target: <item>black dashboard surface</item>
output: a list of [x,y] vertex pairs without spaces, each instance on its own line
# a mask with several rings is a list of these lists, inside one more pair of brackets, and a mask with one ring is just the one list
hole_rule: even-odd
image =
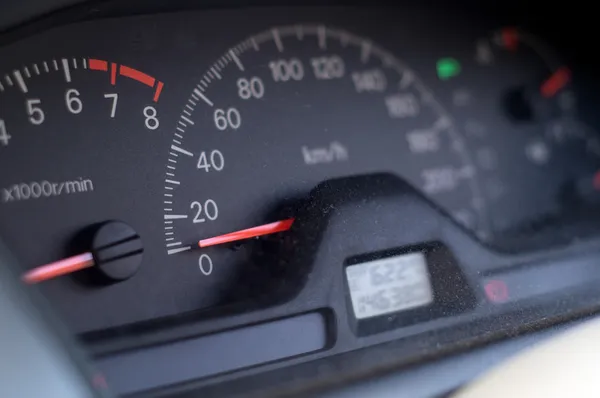
[[540,19],[519,4],[505,3],[502,8],[473,4],[305,4],[296,6],[138,2],[89,2],[44,15],[66,2],[3,12],[5,32],[0,38],[0,184],[0,235],[23,268],[23,282],[41,291],[95,360],[108,384],[118,393],[131,395],[212,394],[278,394],[312,391],[424,363],[594,313],[597,309],[600,190],[600,146],[596,62],[587,49],[595,32],[584,22],[569,30],[555,27],[581,15],[576,7],[561,14],[548,9]]

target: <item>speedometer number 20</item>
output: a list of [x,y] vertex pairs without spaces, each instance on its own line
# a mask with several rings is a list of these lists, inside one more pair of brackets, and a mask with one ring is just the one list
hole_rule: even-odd
[[218,217],[218,208],[216,203],[213,199],[208,199],[203,203],[196,201],[191,203],[190,207],[194,212],[193,223],[203,223],[207,221],[206,218],[210,221],[215,221]]

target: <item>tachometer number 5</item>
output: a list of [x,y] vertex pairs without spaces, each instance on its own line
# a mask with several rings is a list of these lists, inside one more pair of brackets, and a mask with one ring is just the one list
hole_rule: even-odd
[[195,215],[193,219],[193,223],[202,223],[206,222],[206,217],[210,221],[215,221],[218,217],[218,207],[215,201],[211,199],[207,199],[203,204],[198,201],[191,202],[190,209],[195,210]]

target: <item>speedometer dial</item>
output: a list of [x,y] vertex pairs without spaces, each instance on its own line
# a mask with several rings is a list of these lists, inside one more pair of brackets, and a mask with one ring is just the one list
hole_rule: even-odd
[[[274,28],[247,39],[228,50],[206,72],[191,92],[178,121],[169,148],[163,194],[165,249],[176,264],[198,267],[204,277],[203,306],[221,303],[224,295],[213,286],[232,286],[230,279],[242,274],[237,267],[260,270],[249,246],[217,246],[198,250],[197,241],[214,236],[289,219],[297,206],[319,182],[336,177],[377,172],[391,172],[403,178],[470,230],[485,236],[487,228],[473,165],[451,118],[410,68],[371,41],[343,31],[323,26],[290,26]],[[242,285],[246,288],[252,284],[246,279]],[[253,275],[259,279],[264,270]]]

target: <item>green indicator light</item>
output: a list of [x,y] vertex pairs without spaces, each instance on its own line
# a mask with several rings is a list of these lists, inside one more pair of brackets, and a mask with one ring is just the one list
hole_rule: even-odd
[[459,74],[461,70],[461,66],[457,60],[453,58],[443,58],[438,60],[436,66],[438,77],[442,80],[446,80]]

